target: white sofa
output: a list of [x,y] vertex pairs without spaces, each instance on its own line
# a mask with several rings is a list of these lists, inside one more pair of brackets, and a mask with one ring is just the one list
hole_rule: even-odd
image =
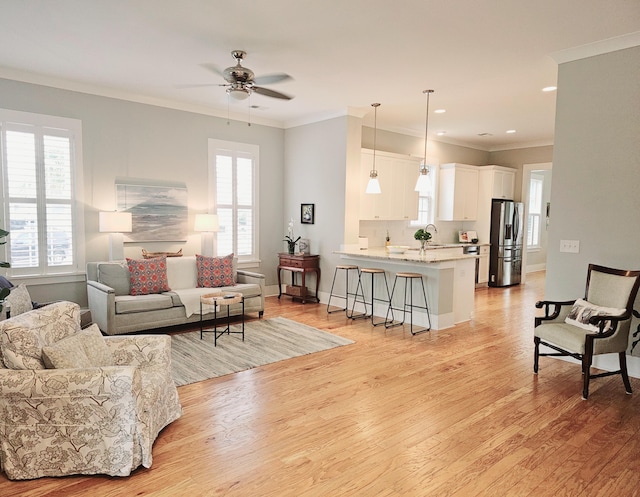
[[[88,302],[93,322],[97,323],[102,332],[108,335],[121,334],[200,321],[199,300],[201,295],[218,291],[229,291],[242,293],[244,297],[244,313],[257,312],[261,318],[264,312],[264,298],[265,278],[262,274],[236,269],[237,262],[234,258],[235,285],[215,288],[197,288],[197,272],[195,256],[167,257],[167,277],[170,291],[158,294],[130,296],[130,274],[126,261],[94,262],[87,263],[87,284]],[[229,307],[230,316],[242,314],[242,304],[234,304]],[[204,319],[213,319],[214,313],[204,314]]]

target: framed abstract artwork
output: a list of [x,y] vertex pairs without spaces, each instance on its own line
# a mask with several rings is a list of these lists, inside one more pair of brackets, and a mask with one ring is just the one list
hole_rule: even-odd
[[136,184],[116,183],[116,196],[117,210],[132,213],[132,232],[125,234],[124,242],[185,241],[188,233],[188,215],[187,192],[186,186],[171,186]]

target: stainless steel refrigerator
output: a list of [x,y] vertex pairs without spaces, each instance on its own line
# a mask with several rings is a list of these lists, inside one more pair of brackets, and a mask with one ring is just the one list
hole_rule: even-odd
[[515,285],[521,282],[523,240],[523,204],[512,200],[492,199],[490,241],[490,253],[489,280],[488,285],[494,287],[501,287]]

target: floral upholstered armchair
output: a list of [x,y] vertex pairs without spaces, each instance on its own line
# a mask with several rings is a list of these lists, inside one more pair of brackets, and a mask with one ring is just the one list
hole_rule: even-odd
[[103,337],[95,324],[84,330],[80,329],[80,307],[72,302],[58,302],[0,322],[0,465],[9,479],[25,479],[76,474],[105,474],[113,476],[126,476],[140,465],[149,468],[152,463],[152,445],[161,430],[181,415],[182,411],[171,372],[170,337],[166,335],[150,335]]

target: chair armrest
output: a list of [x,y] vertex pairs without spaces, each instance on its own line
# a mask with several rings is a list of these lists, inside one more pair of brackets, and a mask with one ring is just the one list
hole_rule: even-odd
[[606,338],[612,335],[616,332],[619,323],[623,322],[631,318],[631,310],[627,310],[624,314],[617,316],[591,316],[589,319],[589,324],[594,325],[599,327],[599,329],[596,333],[596,338]]
[[263,274],[242,270],[236,270],[237,278],[239,283],[253,283],[258,284],[263,288],[265,284],[265,277]]
[[545,300],[536,302],[535,307],[539,309],[544,307],[544,316],[535,316],[535,326],[541,325],[543,321],[563,321],[568,313],[567,306],[572,306],[575,302],[575,298],[574,300],[564,301],[555,301]]
[[87,291],[88,303],[93,322],[97,324],[102,332],[110,335],[116,333],[115,324],[115,290],[108,286],[93,280],[87,280]]
[[105,341],[112,352],[115,360],[118,365],[123,365],[139,367],[145,369],[155,367],[169,368],[171,363],[171,337],[168,335],[135,335],[133,336],[109,336],[105,337]]

